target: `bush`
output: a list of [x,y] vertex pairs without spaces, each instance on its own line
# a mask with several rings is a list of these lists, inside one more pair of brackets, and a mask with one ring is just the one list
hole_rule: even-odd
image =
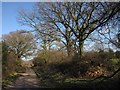
[[86,73],[86,76],[89,77],[98,77],[105,74],[106,72],[104,71],[107,71],[103,68],[99,66],[95,67],[90,67]]
[[120,51],[116,51],[115,54],[116,58],[120,58]]
[[66,56],[66,54],[64,52],[60,51],[46,51],[46,53],[44,52],[39,53],[37,57],[35,58],[34,58],[33,62],[36,63],[41,63],[39,62],[46,63],[52,63],[59,62],[63,61]]
[[78,60],[80,59],[76,56],[72,57],[66,57],[66,59],[64,59],[64,61],[55,62],[51,63],[48,65],[49,69],[53,70],[51,71],[57,71],[55,72],[60,73],[68,77],[79,77],[84,75],[87,70],[89,66],[88,62],[83,60]]
[[[38,66],[36,67],[41,69],[40,70],[50,73],[59,73],[64,76],[68,78],[89,77],[96,77],[101,75],[104,74],[111,72],[115,71],[114,70],[114,67],[117,67],[115,66],[113,66],[108,55],[108,52],[101,52],[103,53],[97,52],[90,52],[84,53],[84,55],[80,61],[79,57],[77,55],[69,57],[66,56],[63,52],[53,51],[49,51],[49,53],[47,53],[47,57],[48,59],[47,63],[45,63],[43,53],[40,53],[38,57],[34,58],[34,60],[33,61],[35,66]],[[63,54],[64,56],[62,56]]]

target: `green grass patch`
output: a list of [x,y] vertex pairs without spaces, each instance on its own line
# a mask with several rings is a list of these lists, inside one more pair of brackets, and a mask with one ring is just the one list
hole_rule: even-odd
[[116,59],[111,59],[111,60],[113,64],[117,64],[120,63],[120,58],[114,58]]

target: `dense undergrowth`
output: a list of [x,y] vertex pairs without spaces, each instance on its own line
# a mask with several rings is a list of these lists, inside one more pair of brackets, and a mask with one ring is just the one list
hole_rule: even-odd
[[[120,63],[120,59],[118,58],[108,58],[108,56],[103,57],[105,58],[100,58],[99,54],[95,55],[92,56],[94,57],[87,55],[92,53],[86,53],[88,54],[81,59],[83,60],[79,60],[77,56],[71,57],[64,57],[64,60],[60,59],[62,57],[59,57],[59,60],[57,60],[58,56],[55,61],[52,61],[45,63],[43,58],[39,58],[42,56],[40,56],[34,59],[33,64],[34,62],[34,66],[33,68],[39,78],[43,83],[44,86],[46,86],[46,88],[93,88],[91,89],[102,88],[107,89],[112,88],[116,88],[116,90],[119,86],[120,78],[120,72],[119,72],[112,77],[108,78],[101,78],[95,79],[95,78],[103,76],[108,76],[113,74],[119,67]],[[49,57],[51,60],[52,54],[51,57]],[[55,57],[55,54],[54,55]]]

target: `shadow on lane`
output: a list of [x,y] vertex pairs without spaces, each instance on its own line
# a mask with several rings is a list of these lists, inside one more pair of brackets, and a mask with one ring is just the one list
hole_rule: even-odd
[[21,73],[21,76],[14,82],[10,85],[9,84],[8,89],[5,90],[20,90],[18,89],[23,90],[33,90],[35,88],[42,88],[44,87],[39,84],[41,83],[36,74],[30,67],[26,67],[26,72],[25,73]]

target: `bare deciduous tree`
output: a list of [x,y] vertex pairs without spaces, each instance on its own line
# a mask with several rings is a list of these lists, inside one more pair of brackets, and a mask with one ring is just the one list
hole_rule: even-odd
[[[43,34],[41,27],[37,27],[40,26],[45,25],[52,31],[59,33],[59,37],[66,47],[67,51],[69,56],[71,56],[74,50],[80,57],[82,56],[82,52],[84,41],[88,38],[91,33],[97,30],[107,24],[107,22],[113,18],[117,13],[120,10],[119,5],[120,3],[114,3],[104,2],[106,3],[98,2],[94,2],[88,3],[84,2],[56,2],[54,3],[37,3],[35,8],[35,12],[25,14],[25,12],[20,12],[20,17],[19,21],[23,24],[31,26],[33,28]],[[50,33],[46,35],[48,35],[54,38],[54,35],[56,34],[51,35],[51,33]]]
[[21,34],[22,30],[19,30],[15,32],[10,32],[9,34],[5,35],[3,35],[3,41],[5,42],[9,49],[9,51],[14,53],[17,57],[17,59],[25,57],[29,55],[29,56],[32,55],[36,48],[36,46],[33,35],[30,33],[22,33]]

